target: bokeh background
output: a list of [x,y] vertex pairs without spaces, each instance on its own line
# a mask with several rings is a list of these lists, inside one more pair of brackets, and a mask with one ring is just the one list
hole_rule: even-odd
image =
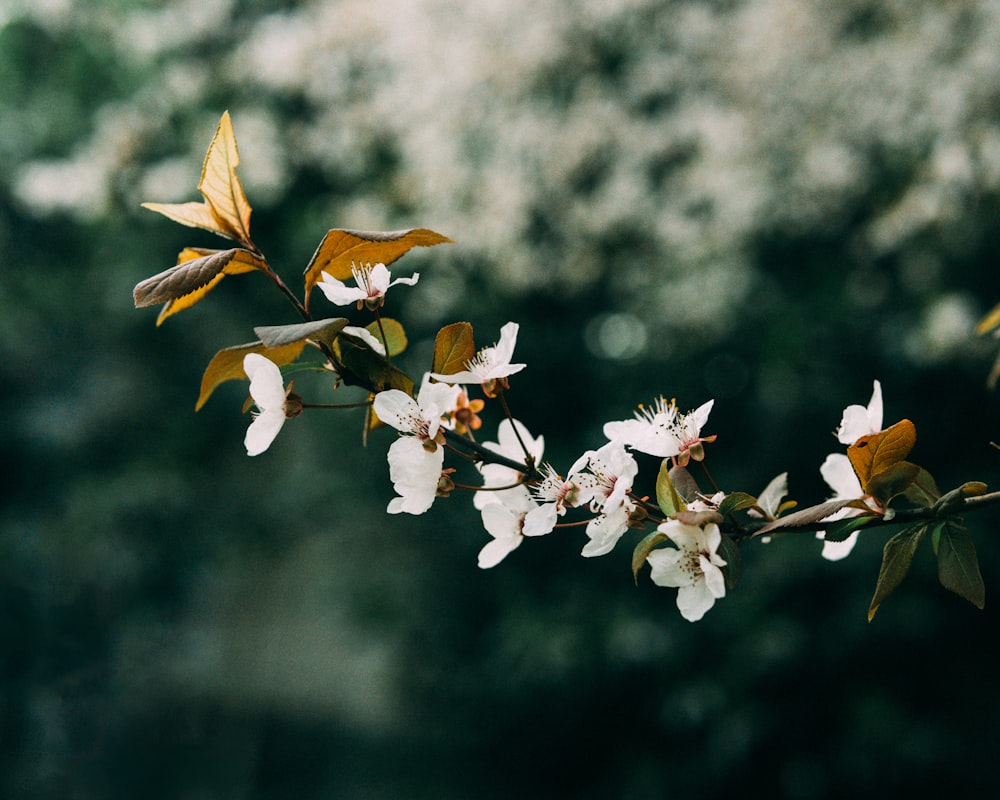
[[0,516],[0,796],[12,798],[624,798],[989,796],[1000,788],[992,765],[1000,732],[994,594],[1000,572],[997,513],[970,518],[989,592],[984,612],[940,588],[928,552],[870,625],[865,620],[886,533],[866,535],[846,562],[824,563],[810,534],[744,547],[742,584],[695,626],[679,618],[673,592],[630,580],[631,537],[603,559],[580,559],[583,534],[573,530],[526,543],[493,571],[474,565],[487,536],[466,497],[439,502],[421,518],[387,517],[386,430],[362,448],[358,414],[313,412],[289,423],[268,453],[250,460],[243,451],[245,385],[227,384],[195,415],[200,372],[219,348],[252,340],[253,325],[295,322],[294,312],[263,278],[227,279],[205,302],[154,327],[155,310],[132,308],[132,285],[172,265],[180,247],[219,241],[139,208],[140,201],[190,201],[220,113],[232,112],[257,242],[292,287],[326,229],[435,228],[457,243],[410,253],[397,266],[422,276],[390,309],[411,333],[406,366],[419,375],[441,324],[466,318],[486,345],[508,319],[522,324],[512,405],[560,469],[601,440],[600,426],[664,392],[689,409],[714,396],[710,466],[722,487],[755,492],[787,469],[792,497],[807,505],[827,496],[818,473],[845,405],[867,402],[875,377],[884,385],[887,423],[909,416],[919,432],[914,457],[948,487],[972,478],[997,483],[998,395],[985,387],[996,343],[974,337],[974,322],[1000,299],[1000,3],[931,1],[411,0],[270,1],[0,0],[0,452],[5,465]]

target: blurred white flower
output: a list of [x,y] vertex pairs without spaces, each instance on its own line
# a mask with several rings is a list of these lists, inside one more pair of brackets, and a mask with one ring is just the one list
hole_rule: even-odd
[[727,564],[717,553],[721,540],[721,532],[717,524],[711,523],[702,528],[671,519],[658,526],[658,530],[666,534],[677,547],[656,549],[647,556],[653,582],[660,586],[678,588],[677,605],[683,617],[692,622],[700,620],[716,601],[725,596],[725,580],[721,568]]

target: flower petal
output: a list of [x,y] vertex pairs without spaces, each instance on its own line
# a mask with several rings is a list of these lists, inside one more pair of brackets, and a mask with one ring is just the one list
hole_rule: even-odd
[[341,281],[335,278],[328,273],[324,272],[322,281],[317,284],[329,301],[337,305],[350,305],[367,298],[367,292],[359,287],[349,287]]
[[245,372],[250,381],[249,392],[255,403],[262,412],[271,409],[282,409],[282,415],[285,399],[285,390],[280,370],[276,364],[260,354],[250,353],[244,357],[243,366]]
[[255,416],[246,433],[244,442],[248,456],[255,456],[267,450],[280,431],[286,419],[283,408],[278,407],[266,410]]

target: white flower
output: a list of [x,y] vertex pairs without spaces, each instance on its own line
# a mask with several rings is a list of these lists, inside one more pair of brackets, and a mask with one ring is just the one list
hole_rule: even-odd
[[715,436],[701,437],[700,433],[709,416],[715,400],[710,400],[695,410],[686,414],[680,413],[674,401],[667,402],[664,397],[659,397],[651,409],[641,406],[635,413],[635,419],[605,423],[604,434],[609,440],[617,440],[641,452],[663,458],[674,457],[680,466],[686,465],[691,457],[699,461],[704,457],[702,443],[715,441]]
[[525,536],[542,535],[550,531],[531,524],[531,517],[540,509],[525,486],[521,486],[504,493],[502,498],[483,507],[481,513],[484,526],[493,539],[482,548],[478,557],[478,566],[484,569],[493,567],[520,545]]
[[387,509],[389,513],[422,514],[430,508],[436,495],[444,458],[438,435],[442,424],[442,416],[455,402],[459,388],[430,382],[426,374],[416,400],[400,390],[387,390],[376,394],[373,403],[375,412],[382,421],[405,434],[390,446],[387,456],[394,488],[400,496],[390,502]]
[[409,278],[399,278],[390,282],[390,272],[384,263],[379,262],[373,266],[369,264],[358,267],[352,263],[352,272],[357,286],[351,287],[323,271],[322,282],[317,285],[332,303],[343,306],[356,303],[359,310],[364,304],[373,309],[383,305],[388,288],[397,284],[415,285],[419,277],[418,272]]
[[[526,458],[522,443],[536,464],[540,464],[544,450],[544,436],[533,438],[523,424],[515,419],[512,425],[510,420],[504,419],[498,424],[498,442],[483,442],[483,447],[516,462],[523,462]],[[498,464],[485,464],[479,467],[485,488],[510,486],[517,483],[521,480],[523,473],[509,467]],[[486,505],[499,501],[506,490],[499,491],[479,491],[475,493],[474,504],[477,509],[483,509]]]
[[[627,529],[629,516],[636,506],[628,497],[639,468],[634,459],[621,442],[612,440],[598,450],[586,453],[571,470],[570,479],[580,487],[579,503],[589,503],[592,510],[600,513],[588,523],[586,532],[590,540],[582,551],[582,556],[589,557],[603,555],[611,551]],[[586,471],[578,471],[582,467]]]
[[677,605],[683,617],[691,622],[698,621],[714,605],[715,600],[725,596],[725,580],[721,568],[727,564],[717,553],[721,540],[721,532],[717,524],[711,523],[703,528],[671,519],[660,525],[657,529],[666,534],[677,547],[656,549],[647,556],[653,582],[660,586],[678,588]]
[[853,444],[861,437],[882,431],[883,405],[880,382],[876,379],[873,383],[873,392],[867,408],[860,405],[851,405],[844,410],[841,422],[837,430],[837,437],[839,442],[849,445]]
[[253,419],[245,435],[245,446],[249,456],[255,456],[267,450],[281,429],[286,419],[286,393],[280,370],[276,364],[260,354],[250,353],[244,357],[243,368],[250,381],[249,392],[259,412],[253,414]]
[[[782,502],[788,492],[787,472],[782,472],[771,480],[757,499],[757,505],[764,513],[764,517],[770,521],[776,518]],[[761,513],[752,507],[748,512],[749,516],[762,517]]]
[[507,377],[522,370],[526,365],[510,363],[515,345],[519,326],[513,322],[509,322],[502,327],[499,342],[493,346],[483,348],[470,360],[466,363],[466,370],[451,374],[432,373],[432,377],[451,384],[464,383],[482,385],[484,391],[489,397],[494,395],[497,384],[505,385]]
[[[821,475],[834,492],[830,500],[845,499],[862,499],[865,495],[861,484],[846,454],[837,453],[828,455],[820,469]],[[858,535],[856,530],[842,542],[824,541],[822,557],[828,560],[834,561],[842,559],[849,555],[855,545]],[[861,509],[846,507],[826,517],[821,521],[831,521],[856,516],[864,512]],[[815,535],[820,539],[824,539],[824,534],[821,530]]]
[[541,535],[551,532],[556,524],[558,517],[564,515],[567,508],[574,507],[580,503],[580,487],[574,480],[573,474],[565,481],[550,464],[546,463],[539,468],[543,476],[542,481],[530,488],[530,494],[539,506],[527,515],[525,527],[525,535]]

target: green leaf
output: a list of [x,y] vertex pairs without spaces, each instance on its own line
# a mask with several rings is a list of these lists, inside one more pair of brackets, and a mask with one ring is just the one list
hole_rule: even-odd
[[914,483],[921,471],[920,467],[910,462],[904,461],[899,461],[872,476],[868,483],[867,492],[884,508],[892,498],[904,493]]
[[698,484],[690,473],[685,467],[676,466],[670,469],[669,474],[670,479],[675,489],[685,503],[691,503],[699,497],[700,491]]
[[726,516],[731,513],[736,511],[754,507],[757,505],[757,498],[747,493],[741,492],[734,492],[725,496],[724,500],[719,504],[718,511],[722,516]]
[[[365,327],[386,349],[388,356],[392,357],[400,354],[406,349],[408,342],[404,329],[401,323],[394,319],[388,318],[381,318],[381,330],[377,321],[371,323]],[[386,340],[383,340],[382,331],[384,331]]]
[[650,552],[669,538],[666,534],[656,530],[654,530],[640,541],[634,549],[632,557],[632,569],[634,580],[637,584],[638,578],[638,573]]
[[777,530],[792,528],[800,528],[813,525],[845,507],[857,507],[870,513],[870,509],[860,499],[836,499],[802,509],[774,520],[763,526],[755,532],[754,537]]
[[399,389],[412,396],[414,392],[414,382],[407,374],[393,365],[388,364],[384,357],[367,348],[350,346],[341,348],[340,353],[345,372],[341,372],[341,377],[346,385],[359,385],[372,391],[377,392],[392,388]]
[[938,566],[939,580],[944,587],[958,594],[980,609],[985,607],[985,587],[979,567],[977,555],[973,539],[966,529],[955,520],[949,519],[940,525],[938,548]]
[[882,603],[902,582],[908,572],[917,548],[929,529],[926,525],[918,525],[900,532],[887,541],[883,551],[883,559],[874,594],[868,612],[868,621],[871,621]]
[[740,552],[737,543],[727,535],[723,534],[721,540],[718,552],[727,565],[722,568],[727,589],[728,591],[734,589],[741,575],[742,565]]
[[310,340],[330,345],[342,329],[348,324],[348,320],[343,318],[329,318],[309,322],[279,326],[263,326],[254,328],[255,334],[269,347],[278,347],[288,344]]
[[939,498],[941,494],[933,477],[926,469],[920,468],[919,474],[903,494],[907,500],[916,505],[927,508],[933,507]]
[[434,354],[431,372],[446,375],[450,375],[464,370],[466,363],[474,357],[476,353],[473,337],[473,328],[468,322],[457,322],[445,326],[440,329],[435,340]]
[[671,459],[664,459],[661,464],[656,483],[656,494],[658,506],[666,517],[687,509],[686,504],[677,491],[671,479],[669,464]]
[[837,521],[825,529],[823,537],[825,541],[838,542],[844,541],[853,533],[870,522],[877,517],[871,516],[856,516]]

